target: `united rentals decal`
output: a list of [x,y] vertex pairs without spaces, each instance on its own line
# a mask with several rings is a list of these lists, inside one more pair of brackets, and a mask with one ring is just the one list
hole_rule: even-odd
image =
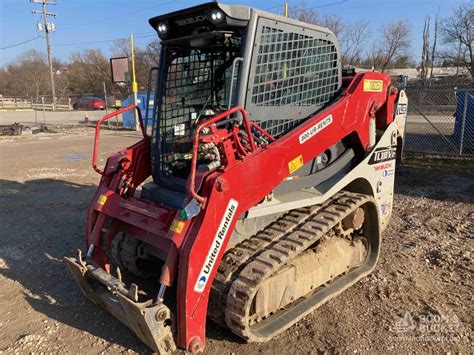
[[299,136],[299,140],[300,144],[303,144],[318,133],[320,132],[331,124],[332,124],[333,120],[333,119],[332,115],[329,115],[314,125]]
[[197,279],[196,283],[194,287],[194,291],[197,292],[202,293],[204,290],[211,273],[213,269],[218,255],[222,247],[226,237],[228,233],[233,219],[237,211],[238,203],[235,199],[230,199],[223,217],[220,223],[213,241],[209,250],[207,256]]
[[395,145],[391,145],[393,146],[378,148],[376,149],[370,158],[368,164],[372,165],[392,160],[396,158],[396,150],[397,146]]

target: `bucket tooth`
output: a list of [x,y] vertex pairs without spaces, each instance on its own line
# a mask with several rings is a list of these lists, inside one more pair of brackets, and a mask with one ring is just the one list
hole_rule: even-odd
[[66,257],[65,261],[79,287],[84,295],[94,303],[101,306],[134,332],[140,340],[153,350],[159,354],[169,354],[176,351],[176,347],[173,336],[171,317],[171,313],[168,307],[162,303],[154,304],[151,300],[144,302],[137,302],[129,298],[129,295],[137,301],[138,287],[132,286],[130,290],[126,290],[118,279],[109,274],[105,278],[101,273],[95,272],[99,269],[81,262],[74,258]]

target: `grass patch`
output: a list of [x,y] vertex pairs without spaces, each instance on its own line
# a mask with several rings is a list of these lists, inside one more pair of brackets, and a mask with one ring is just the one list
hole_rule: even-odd
[[434,155],[422,154],[408,153],[404,153],[402,164],[402,166],[424,167],[424,168],[457,172],[457,173],[461,173],[474,174],[474,157],[455,157]]

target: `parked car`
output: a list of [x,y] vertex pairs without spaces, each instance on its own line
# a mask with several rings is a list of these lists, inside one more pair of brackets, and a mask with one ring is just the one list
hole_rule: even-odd
[[73,104],[73,108],[74,110],[85,109],[92,110],[97,109],[104,110],[106,106],[106,102],[102,99],[101,98],[89,97],[82,97],[84,98],[80,98],[77,102]]

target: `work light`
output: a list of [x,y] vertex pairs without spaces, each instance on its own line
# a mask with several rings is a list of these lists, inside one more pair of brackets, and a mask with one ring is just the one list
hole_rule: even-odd
[[158,25],[158,32],[161,34],[165,34],[167,32],[168,28],[166,24],[164,23],[162,23]]
[[211,20],[214,22],[219,22],[223,20],[224,19],[224,15],[221,11],[217,10],[211,13]]

